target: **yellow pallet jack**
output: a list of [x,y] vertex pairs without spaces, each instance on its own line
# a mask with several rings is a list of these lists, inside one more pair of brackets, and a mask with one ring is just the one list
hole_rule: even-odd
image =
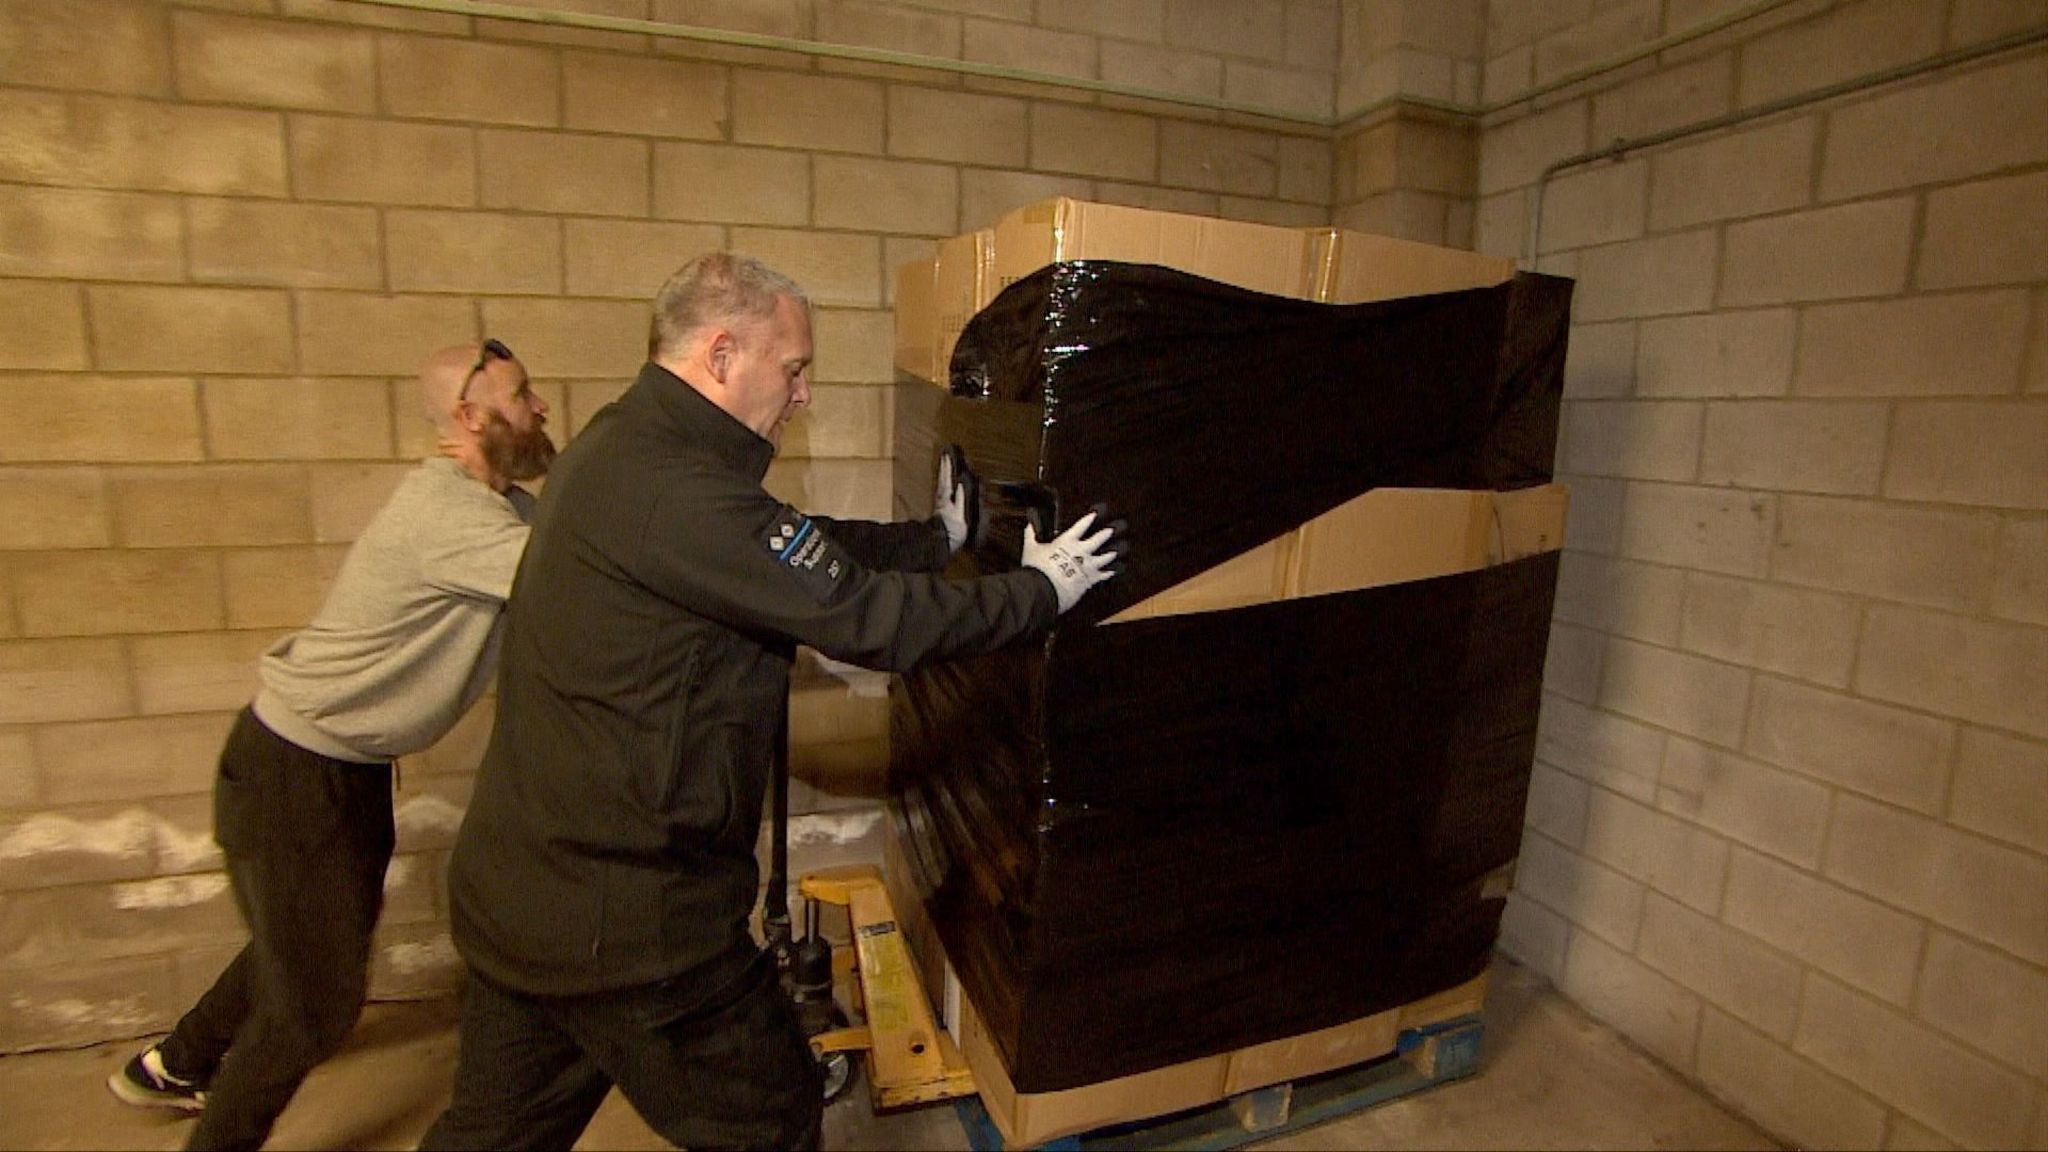
[[[799,941],[792,938],[788,901],[788,809],[787,704],[785,700],[775,752],[772,859],[763,912],[764,943],[775,955],[784,985],[825,1075],[825,1097],[829,1102],[852,1084],[855,1056],[861,1056],[874,1108],[887,1109],[976,1094],[976,1086],[965,1059],[950,1035],[939,1027],[878,868],[860,864],[805,873],[797,883],[805,904],[805,936]],[[822,905],[846,907],[851,929],[851,944],[834,948],[819,931],[819,913]]]
[[976,1094],[974,1078],[952,1037],[938,1026],[878,869],[872,865],[855,865],[810,872],[799,879],[799,891],[806,901],[808,921],[820,903],[847,907],[852,931],[851,945],[832,952],[834,984],[845,993],[864,1022],[831,1029],[811,1037],[812,1048],[830,1073],[833,1055],[865,1052],[865,1070],[874,1107],[880,1110]]

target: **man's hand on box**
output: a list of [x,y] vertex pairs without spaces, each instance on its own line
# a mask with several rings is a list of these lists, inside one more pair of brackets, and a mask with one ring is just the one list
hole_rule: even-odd
[[1122,536],[1126,527],[1122,520],[1111,522],[1098,529],[1094,527],[1107,511],[1099,505],[1077,519],[1067,530],[1050,541],[1043,540],[1035,527],[1026,528],[1022,546],[1023,564],[1040,572],[1053,584],[1060,614],[1066,613],[1090,588],[1115,576],[1122,551]]
[[947,533],[949,549],[956,553],[973,542],[977,518],[977,480],[958,446],[949,446],[940,456],[934,505]]

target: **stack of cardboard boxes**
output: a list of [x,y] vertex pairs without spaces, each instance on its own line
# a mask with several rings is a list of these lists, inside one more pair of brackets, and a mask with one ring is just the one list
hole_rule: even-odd
[[1389,237],[1329,228],[1290,228],[1057,198],[1016,209],[993,226],[942,241],[934,258],[902,265],[896,272],[896,366],[910,378],[946,385],[953,348],[967,321],[1013,283],[1049,265],[1065,261],[1101,260],[1161,266],[1270,295],[1327,303],[1348,304],[1498,285],[1512,278],[1515,270],[1511,260]]
[[[1447,339],[1442,321],[1469,317],[1484,356],[1454,355],[1480,422],[1510,423],[1543,460],[1507,473],[1470,462],[1485,446],[1458,445],[1437,463],[1322,498],[1311,515],[1262,523],[1242,549],[1199,571],[1111,582],[1040,647],[908,676],[894,702],[894,829],[887,872],[903,917],[999,1128],[1012,1145],[1170,1112],[1385,1054],[1396,1030],[1475,1009],[1521,822],[1565,493],[1548,479],[1569,287],[1517,276],[1508,260],[1335,229],[1292,229],[1059,199],[1023,208],[897,272],[896,489],[899,515],[927,514],[936,449],[1000,408],[1023,454],[970,450],[970,462],[997,493],[1074,483],[1087,460],[1050,464],[1056,367],[1002,398],[954,374],[956,346],[970,362],[1012,335],[990,327],[989,306],[1020,281],[1057,296],[1053,311],[1122,291],[1283,314],[1297,339],[1326,313],[1354,348]],[[1198,413],[1147,432],[1164,447],[1291,433],[1205,424]],[[1019,525],[1013,516],[962,570],[1015,564]],[[1063,426],[1116,417],[1113,406],[1060,410]],[[1046,268],[1107,270],[1051,290]],[[1230,482],[1254,493],[1272,478],[1249,466]],[[1312,386],[1344,391],[1341,365]],[[1468,485],[1464,475],[1509,476],[1491,488]],[[1202,687],[1162,693],[1161,677]],[[1204,877],[1215,893],[1176,889]]]

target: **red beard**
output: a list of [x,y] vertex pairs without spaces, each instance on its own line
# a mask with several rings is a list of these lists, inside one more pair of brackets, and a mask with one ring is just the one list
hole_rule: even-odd
[[518,481],[533,479],[547,472],[557,452],[556,447],[546,434],[543,423],[538,420],[528,432],[517,431],[499,412],[488,412],[482,442],[486,462],[493,471],[509,480]]

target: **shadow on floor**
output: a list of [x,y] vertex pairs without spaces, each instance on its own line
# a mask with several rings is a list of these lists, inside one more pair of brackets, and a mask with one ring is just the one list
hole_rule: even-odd
[[[1778,1145],[1565,1001],[1539,976],[1505,958],[1497,958],[1489,994],[1481,1071],[1472,1077],[1251,1146],[1268,1152],[1455,1148],[1776,1149]],[[410,1149],[448,1101],[456,1049],[457,1005],[451,1000],[373,1003],[342,1053],[317,1071],[282,1118],[269,1147],[276,1149]],[[102,1083],[139,1047],[136,1041],[75,1050],[0,1057],[0,1147],[15,1149],[174,1149],[182,1146],[192,1121],[117,1103]],[[824,1142],[827,1149],[889,1149],[904,1152],[967,1148],[967,1137],[950,1104],[875,1114],[862,1084],[827,1109]],[[668,1148],[614,1092],[576,1147],[627,1151]]]

